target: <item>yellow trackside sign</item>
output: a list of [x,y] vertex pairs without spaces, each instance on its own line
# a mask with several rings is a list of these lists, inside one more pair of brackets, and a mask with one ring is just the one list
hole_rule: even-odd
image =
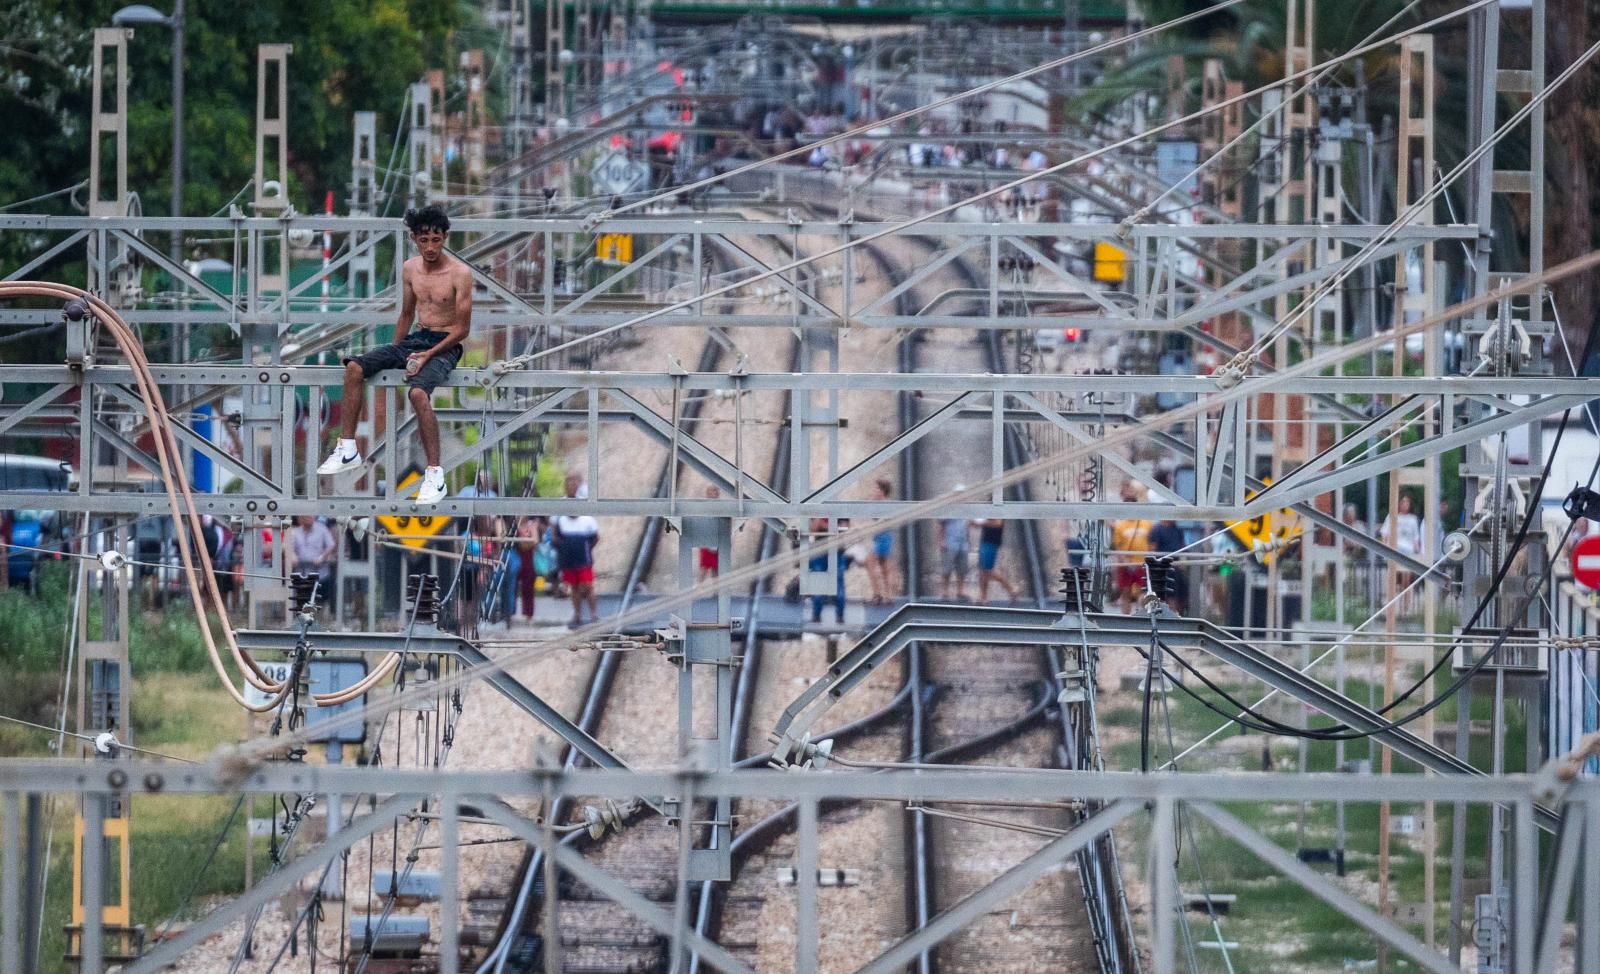
[[[450,521],[450,517],[442,515],[378,515],[377,520],[384,530],[393,535],[404,545],[419,549],[425,546],[429,538],[442,532]],[[410,467],[398,483],[398,493],[403,496],[421,479],[421,471],[415,467]]]
[[621,263],[630,263],[632,259],[633,245],[632,235],[623,233],[606,233],[598,236],[596,242],[596,256],[597,260]]
[[[1270,564],[1282,548],[1292,539],[1300,536],[1303,528],[1299,514],[1288,508],[1265,513],[1254,518],[1230,523],[1227,527],[1229,532],[1248,549],[1257,552],[1258,560],[1263,564]],[[1247,500],[1255,496],[1253,492],[1247,495]]]

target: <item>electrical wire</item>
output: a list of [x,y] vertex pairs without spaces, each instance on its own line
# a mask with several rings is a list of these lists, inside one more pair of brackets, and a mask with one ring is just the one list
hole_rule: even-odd
[[968,98],[986,93],[1027,78],[1137,42],[1190,22],[1217,14],[1240,4],[1244,0],[1224,0],[1216,4],[1122,36],[1112,38],[1092,46],[1034,66],[1017,73],[982,84],[920,106],[831,135],[764,159],[663,192],[612,211],[616,215],[663,202],[767,165],[810,153],[818,148],[869,135],[873,130],[886,129],[916,116],[932,112]]
[[[1270,375],[1255,377],[1251,382],[1223,388],[1209,397],[1154,415],[1140,423],[1116,429],[1092,443],[1071,447],[1058,454],[1020,465],[963,489],[918,502],[873,524],[854,527],[781,552],[764,561],[729,570],[718,577],[658,598],[647,606],[630,609],[602,623],[597,622],[540,645],[549,652],[614,632],[616,627],[650,618],[689,602],[797,566],[813,556],[868,541],[873,533],[936,517],[949,506],[985,500],[996,489],[1078,461],[1190,419],[1226,403],[1334,367],[1343,360],[1389,342],[1433,328],[1511,295],[1523,293],[1600,265],[1599,250],[1509,282],[1485,294],[1469,298],[1415,321],[1303,360]],[[465,669],[450,678],[454,685],[464,684],[521,662],[521,651],[481,669]],[[329,730],[392,704],[367,704],[364,708],[334,715],[319,724],[319,729]],[[242,745],[241,757],[263,752],[282,743],[257,740]]]
[[[1395,34],[1373,44],[1364,45],[1260,87],[1220,101],[1197,112],[1165,122],[1045,168],[1026,173],[1019,178],[935,210],[883,228],[757,274],[750,282],[784,275],[806,265],[882,239],[986,199],[1001,196],[1022,185],[1070,169],[1169,130],[1183,126],[1335,65],[1358,58],[1499,0],[1475,0],[1471,4]],[[546,349],[525,353],[497,364],[491,387],[509,372],[530,367],[534,362],[627,328],[637,326],[726,293],[735,287],[727,286],[653,310]],[[1567,79],[1586,59],[1581,57],[1551,85]],[[1536,106],[1540,101],[1538,95],[1529,103]],[[1524,108],[1519,114],[1524,116],[1532,108]],[[1544,97],[1554,88],[1547,87]]]
[[88,184],[88,180],[84,180],[70,186],[30,198],[0,206],[0,213],[7,212],[17,208],[37,202],[72,193]]
[[[1187,174],[1129,218],[1133,222],[1143,222],[1163,197],[1188,181],[1199,177],[1203,170],[1219,159],[1223,158],[1270,118],[1271,114],[1263,113],[1252,123],[1205,159],[1200,162]],[[1319,73],[1295,90],[1285,95],[1281,104],[1287,106],[1326,79],[1336,65],[1331,65]],[[1359,43],[1363,45],[1372,41],[1384,31],[1420,5],[1421,0],[1413,0],[1369,34]],[[1290,145],[1291,139],[1279,138],[1277,150],[1284,150]]]
[[[138,336],[116,310],[95,295],[74,287],[46,282],[16,281],[0,283],[0,297],[48,297],[81,304],[104,325],[132,368],[138,392],[149,411],[160,472],[171,511],[188,525],[174,532],[182,564],[192,570],[197,558],[202,569],[183,572],[212,665],[228,692],[241,707],[259,714],[274,709],[293,689],[292,683],[272,681],[249,654],[238,646],[206,547],[191,548],[191,531],[194,540],[204,536],[204,527],[196,508],[189,483],[174,458],[181,455],[168,412]],[[230,654],[247,682],[271,697],[264,704],[252,704],[234,684],[223,663],[205,612],[208,603],[217,614]],[[338,692],[311,695],[319,706],[331,706],[355,699],[386,678],[399,661],[391,655],[356,685]]]
[[1257,337],[1238,359],[1252,361],[1257,360],[1274,341],[1287,334],[1344,281],[1358,270],[1360,264],[1392,240],[1401,229],[1431,209],[1436,199],[1445,192],[1449,185],[1466,173],[1504,138],[1511,133],[1562,86],[1600,52],[1600,42],[1595,42],[1538,92],[1462,159],[1460,163],[1421,195],[1350,258],[1343,268],[1321,282],[1275,326]]
[[[54,735],[70,737],[93,744],[97,742],[96,736],[66,731],[59,728],[36,723],[8,715],[0,714],[0,721],[35,729]],[[115,741],[115,749],[133,751],[171,761],[190,764],[195,764],[199,762],[150,749],[139,747],[119,741]]]

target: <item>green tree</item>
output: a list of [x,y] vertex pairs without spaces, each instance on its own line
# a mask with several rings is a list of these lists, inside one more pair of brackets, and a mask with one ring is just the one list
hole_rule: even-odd
[[[387,160],[388,140],[400,118],[407,85],[419,79],[428,66],[445,64],[453,33],[471,22],[473,7],[453,0],[322,0],[318,3],[189,1],[187,5],[184,212],[202,215],[222,210],[253,176],[256,48],[266,42],[293,44],[288,70],[290,200],[301,211],[320,211],[327,189],[342,201],[347,191],[353,111],[378,112],[380,164]],[[122,0],[11,0],[0,13],[0,116],[8,120],[8,151],[0,157],[0,206],[87,179],[92,29],[107,24]],[[165,213],[169,205],[171,142],[170,44],[164,28],[140,28],[129,42],[129,184],[148,213]],[[63,197],[28,208],[66,212],[71,204]],[[0,262],[16,264],[21,254],[0,250]]]

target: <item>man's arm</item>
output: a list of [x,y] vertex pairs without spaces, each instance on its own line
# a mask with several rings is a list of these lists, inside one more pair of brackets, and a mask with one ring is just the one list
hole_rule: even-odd
[[463,342],[470,330],[472,305],[472,277],[470,269],[463,262],[457,261],[457,265],[452,274],[452,282],[454,293],[454,310],[451,322],[446,331],[448,336],[421,355],[425,362]]
[[403,340],[409,331],[415,317],[417,299],[412,284],[412,275],[413,271],[411,263],[407,261],[403,266],[402,273],[402,301],[396,328],[394,341],[397,345]]

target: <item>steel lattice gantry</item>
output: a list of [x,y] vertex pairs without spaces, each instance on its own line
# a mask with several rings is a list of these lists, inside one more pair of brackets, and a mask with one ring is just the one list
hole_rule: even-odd
[[[1270,385],[1225,390],[1201,377],[815,373],[654,373],[525,370],[499,375],[487,370],[458,369],[447,388],[476,392],[484,403],[439,410],[444,426],[474,426],[482,436],[445,457],[446,468],[469,461],[533,426],[568,425],[583,429],[594,452],[610,450],[617,430],[632,429],[676,462],[724,488],[723,498],[655,497],[596,481],[586,499],[538,498],[541,510],[609,515],[747,517],[883,517],[908,510],[925,498],[870,501],[850,498],[879,465],[950,422],[1047,424],[1092,447],[1105,412],[1054,407],[1049,402],[1089,392],[1168,393],[1216,402],[1209,419],[1147,434],[1148,444],[1196,467],[1196,487],[1186,496],[1156,481],[1113,448],[1102,455],[1156,493],[1143,503],[1008,499],[1002,491],[948,508],[952,516],[1027,518],[1169,517],[1190,520],[1236,520],[1302,504],[1343,486],[1580,405],[1600,395],[1600,379],[1436,377],[1296,378],[1296,392],[1327,395],[1396,395],[1410,404],[1358,422],[1352,419],[1340,443],[1266,487],[1247,474],[1270,444],[1257,435],[1256,400],[1282,391]],[[314,474],[320,441],[316,412],[296,404],[340,385],[343,369],[327,366],[237,366],[153,365],[160,386],[185,388],[198,400],[234,388],[268,390],[277,395],[275,433],[270,462],[253,466],[181,423],[179,441],[242,480],[239,492],[196,496],[201,513],[352,516],[391,513],[411,505],[393,489],[360,491]],[[826,483],[813,483],[802,465],[787,483],[769,483],[737,463],[742,444],[773,433],[755,419],[736,426],[734,450],[715,448],[685,430],[662,403],[674,394],[754,397],[819,390],[846,393],[918,392],[943,403],[932,415]],[[108,365],[11,365],[3,368],[8,388],[43,387],[41,394],[0,404],[0,433],[77,422],[83,462],[78,489],[70,495],[17,492],[17,506],[145,515],[165,510],[165,497],[129,488],[159,475],[159,464],[137,444],[143,417],[130,368]],[[1482,415],[1436,437],[1372,456],[1348,456],[1441,400],[1448,416],[1454,403],[1472,401]],[[527,500],[446,498],[437,511],[451,515],[524,513]],[[372,453],[372,462],[388,468],[411,430],[408,420],[390,426]],[[374,380],[392,408],[402,386],[398,372]],[[89,460],[107,453],[128,461],[126,474]],[[1135,417],[1111,415],[1109,428],[1137,425]],[[988,462],[997,477],[1005,468],[997,447]],[[297,444],[297,422],[308,435]]]

